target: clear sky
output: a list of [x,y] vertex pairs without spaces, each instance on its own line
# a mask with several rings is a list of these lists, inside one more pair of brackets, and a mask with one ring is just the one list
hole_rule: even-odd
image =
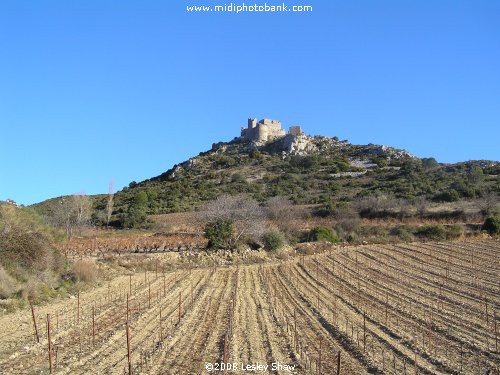
[[[80,192],[105,193],[112,178],[117,188],[161,174],[175,164],[210,148],[213,142],[231,140],[250,117],[280,119],[286,127],[299,123],[307,133],[338,137],[357,144],[378,143],[406,149],[420,157],[435,156],[441,163],[474,159],[500,159],[500,1],[460,0],[377,1],[289,0],[286,5],[312,5],[312,13],[244,13],[186,12],[186,5],[229,5],[229,0],[95,0],[53,1],[1,0],[0,5],[0,199],[10,198],[26,205],[60,195]],[[271,0],[267,4],[282,4]]]

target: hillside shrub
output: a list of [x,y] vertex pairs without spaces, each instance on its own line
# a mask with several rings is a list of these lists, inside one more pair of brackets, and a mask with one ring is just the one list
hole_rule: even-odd
[[355,216],[355,214],[348,202],[338,201],[340,202],[334,202],[330,201],[312,211],[314,216],[323,217],[331,217],[339,219],[346,218],[351,218]]
[[293,205],[292,201],[287,198],[279,196],[270,198],[266,203],[265,212],[267,217],[278,229],[285,237],[288,242],[295,242],[299,228],[298,221],[301,217],[302,213]]
[[443,225],[427,225],[420,227],[416,230],[415,234],[420,237],[423,237],[432,240],[441,240],[445,238],[446,236],[446,231]]
[[24,270],[42,270],[47,267],[50,260],[51,250],[48,241],[42,234],[34,232],[12,232],[7,235],[0,236],[1,261],[4,267],[14,269],[13,265]]
[[231,182],[238,183],[245,183],[247,182],[245,177],[241,174],[239,173],[235,173],[231,175]]
[[359,238],[357,234],[353,232],[346,234],[345,240],[349,243],[355,243],[359,241]]
[[406,242],[410,242],[414,240],[414,237],[412,229],[406,226],[399,226],[397,227],[392,229],[390,233],[391,235],[395,235],[396,236],[401,240]]
[[445,231],[445,235],[446,239],[451,240],[457,239],[461,237],[463,234],[463,227],[457,224],[452,224],[454,225],[450,225],[446,226]]
[[313,241],[325,241],[333,243],[337,243],[341,241],[341,240],[336,234],[332,228],[328,227],[321,227],[321,226],[315,228],[311,230],[310,235],[310,239]]
[[482,229],[487,231],[490,235],[500,234],[500,216],[491,216],[487,218],[486,219],[482,227]]
[[208,223],[205,225],[204,232],[205,237],[208,239],[208,247],[213,249],[228,248],[230,245],[233,235],[233,223],[229,220],[220,219]]
[[205,229],[205,235],[210,243],[210,247],[236,248],[239,243],[252,243],[261,240],[263,235],[266,231],[264,212],[256,201],[245,195],[236,195],[222,194],[215,200],[208,203],[199,212],[197,216],[200,223]]
[[127,228],[135,228],[139,227],[147,221],[148,195],[146,191],[142,190],[138,190],[135,195],[131,203],[128,208],[127,212],[121,215],[121,223],[122,227]]
[[54,245],[58,237],[55,231],[44,224],[39,216],[31,209],[0,203],[0,297],[5,299],[14,295],[26,296],[28,291],[38,289],[45,285],[56,286],[65,265],[64,259]]
[[315,155],[308,155],[302,156],[296,155],[298,156],[293,156],[290,160],[290,164],[291,166],[302,170],[306,170],[313,171],[318,169],[319,165],[319,160],[317,156]]
[[264,245],[266,250],[271,251],[275,251],[282,247],[285,243],[285,236],[280,231],[274,230],[266,233],[263,237]]
[[454,189],[450,189],[450,190],[443,192],[439,194],[434,197],[434,200],[438,202],[454,202],[459,201],[460,197],[459,193],[455,190]]

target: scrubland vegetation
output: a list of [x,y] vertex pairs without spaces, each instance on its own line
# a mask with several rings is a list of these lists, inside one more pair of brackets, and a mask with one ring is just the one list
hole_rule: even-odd
[[[407,373],[458,374],[498,373],[498,309],[500,305],[499,250],[500,221],[498,163],[472,162],[444,165],[431,158],[391,157],[370,146],[358,147],[333,139],[322,153],[300,156],[279,155],[269,148],[245,150],[240,143],[221,144],[153,179],[131,184],[120,192],[94,196],[78,194],[53,199],[28,208],[0,202],[0,313],[0,326],[8,328],[0,341],[0,373],[204,373],[206,362],[280,362],[294,367],[297,374],[403,374]],[[314,138],[320,147],[324,138]]]

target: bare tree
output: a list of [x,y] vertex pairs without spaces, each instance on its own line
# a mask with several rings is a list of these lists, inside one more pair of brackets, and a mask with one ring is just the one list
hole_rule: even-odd
[[500,211],[500,200],[498,195],[493,190],[488,192],[483,192],[482,197],[478,202],[478,205],[481,213],[485,216],[498,214]]
[[80,233],[84,226],[86,226],[90,220],[92,208],[92,202],[89,196],[84,193],[74,194],[73,199],[74,210],[76,215],[75,220],[75,225],[78,229]]
[[378,194],[376,195],[365,196],[357,199],[354,203],[355,207],[359,213],[365,211],[373,212],[377,212],[386,211],[393,207],[393,202],[394,204],[393,198],[386,194]]
[[266,204],[266,212],[267,218],[277,226],[280,231],[289,236],[297,230],[297,221],[300,217],[300,214],[289,199],[285,197],[280,196],[276,196],[269,199]]
[[114,202],[114,186],[113,181],[112,179],[109,183],[108,192],[108,196],[106,210],[106,225],[108,228],[110,222],[113,210]]
[[228,221],[232,223],[234,230],[234,234],[231,245],[234,246],[241,238],[246,237],[255,240],[260,239],[265,231],[264,218],[264,213],[262,209],[256,201],[244,195],[233,196],[224,194],[206,205],[203,210],[199,212],[199,219],[202,225],[212,222],[221,221]]
[[65,196],[60,199],[58,203],[47,216],[46,219],[49,223],[57,227],[64,228],[68,239],[72,238],[76,214],[75,213],[75,206],[73,200],[73,198],[69,196]]
[[424,217],[427,212],[428,208],[428,202],[424,196],[418,196],[414,199],[413,204],[416,210],[416,212],[420,219]]
[[76,227],[80,233],[84,226],[88,224],[91,215],[92,205],[91,198],[84,193],[83,193],[62,197],[57,204],[46,217],[46,220],[51,224],[57,227],[64,228],[68,239],[72,237]]

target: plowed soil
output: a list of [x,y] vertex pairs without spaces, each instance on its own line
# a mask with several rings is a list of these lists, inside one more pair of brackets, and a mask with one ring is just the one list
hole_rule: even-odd
[[[256,265],[187,269],[164,273],[151,272],[119,277],[107,284],[66,300],[34,307],[40,343],[36,339],[30,308],[0,317],[0,374],[49,374],[48,323],[50,318],[52,372],[59,374],[129,374],[129,364],[133,374],[223,374],[221,363],[235,364],[225,373],[319,374],[411,374],[498,374],[500,359],[498,344],[500,293],[500,241],[483,240],[466,242],[334,247],[321,254],[294,257],[289,260]],[[127,325],[130,339],[130,358],[127,349]],[[206,371],[209,365],[215,366],[213,372]]]

